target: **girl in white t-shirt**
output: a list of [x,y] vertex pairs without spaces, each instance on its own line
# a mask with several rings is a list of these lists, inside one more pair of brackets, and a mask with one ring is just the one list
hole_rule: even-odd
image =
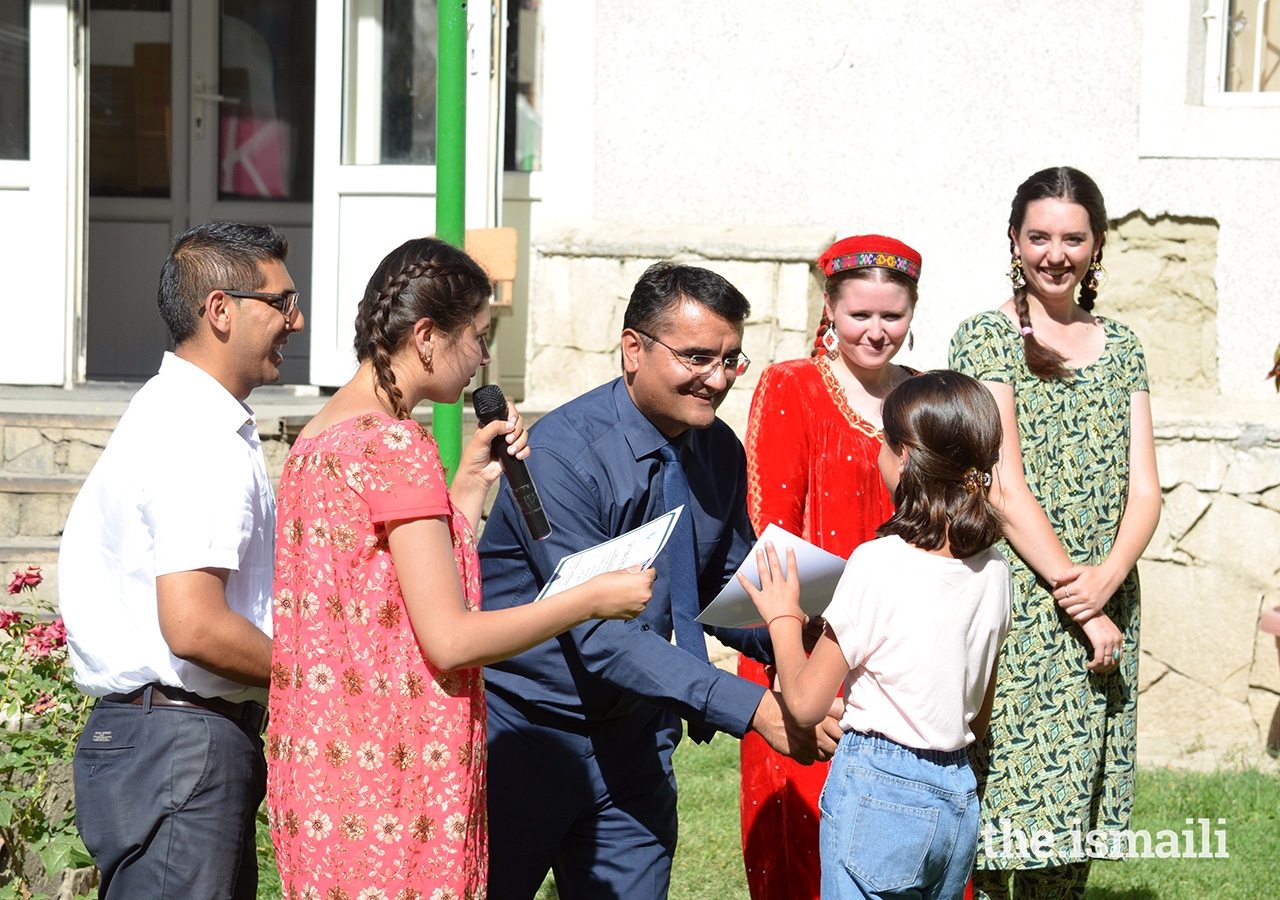
[[819,802],[823,900],[874,897],[960,898],[973,866],[979,830],[978,798],[964,748],[985,734],[991,713],[997,657],[1010,624],[1010,571],[1005,559],[992,546],[1000,536],[1000,518],[986,497],[1001,445],[1001,423],[996,403],[979,381],[945,369],[907,379],[890,393],[883,404],[884,443],[878,463],[897,510],[872,540],[855,549],[825,613],[825,630],[806,661],[794,553],[788,549],[785,572],[771,543],[758,557],[762,588],[738,576],[770,628],[782,694],[790,715],[809,728],[831,713],[831,698],[843,679],[842,736]]

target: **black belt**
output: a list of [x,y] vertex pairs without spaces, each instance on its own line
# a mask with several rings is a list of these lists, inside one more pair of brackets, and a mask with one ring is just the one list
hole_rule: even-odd
[[267,718],[267,710],[262,704],[252,701],[232,702],[220,697],[206,697],[175,687],[159,684],[151,684],[127,693],[116,693],[107,695],[101,698],[110,702],[143,706],[147,705],[147,694],[150,693],[150,705],[156,707],[192,708],[215,712],[235,722],[253,733],[261,734],[265,729]]

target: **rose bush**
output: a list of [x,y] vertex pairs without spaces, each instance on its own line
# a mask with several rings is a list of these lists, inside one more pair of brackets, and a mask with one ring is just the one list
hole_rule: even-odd
[[65,869],[87,866],[92,863],[74,827],[74,808],[70,800],[69,770],[75,747],[92,703],[76,687],[66,645],[66,632],[61,618],[53,618],[54,609],[36,597],[35,590],[43,580],[39,566],[16,571],[6,591],[14,605],[20,596],[29,608],[0,610],[0,672],[4,685],[0,709],[0,855],[0,898],[33,898],[33,883],[40,880],[36,867],[41,864],[50,879]]

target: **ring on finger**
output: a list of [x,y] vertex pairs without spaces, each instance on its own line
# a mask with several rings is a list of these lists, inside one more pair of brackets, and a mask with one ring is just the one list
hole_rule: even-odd
[[1121,656],[1121,652],[1120,648],[1113,651],[1112,658],[1113,662],[1118,662]]

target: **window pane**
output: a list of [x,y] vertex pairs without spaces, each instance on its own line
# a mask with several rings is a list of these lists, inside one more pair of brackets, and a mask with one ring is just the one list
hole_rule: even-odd
[[509,171],[540,171],[542,130],[540,110],[541,80],[542,70],[539,50],[542,44],[539,17],[539,0],[514,0],[508,5],[506,74],[505,149],[504,168]]
[[1246,92],[1261,91],[1280,92],[1280,13],[1272,9],[1273,3],[1260,3],[1256,0],[1231,0],[1230,8],[1226,58],[1226,90]]
[[349,0],[347,24],[346,95],[344,106],[344,164],[435,164],[436,151],[437,0]]
[[314,126],[315,9],[314,3],[264,3],[251,0],[223,0],[222,11],[219,93],[227,99],[220,103],[219,199],[270,198],[300,201],[311,200]]
[[172,123],[170,61],[171,21],[169,0],[94,0],[90,6],[89,135],[89,194],[97,196],[169,197]]
[[0,160],[24,160],[29,158],[29,11],[28,0],[0,0]]

